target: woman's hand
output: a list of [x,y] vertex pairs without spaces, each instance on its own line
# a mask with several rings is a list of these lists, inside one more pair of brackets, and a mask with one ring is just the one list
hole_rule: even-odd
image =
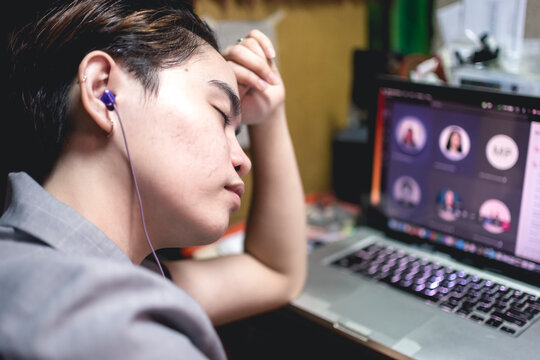
[[237,79],[242,106],[242,123],[247,124],[256,124],[265,121],[278,108],[283,105],[285,97],[285,90],[279,72],[275,63],[275,51],[272,43],[268,37],[259,30],[252,30],[248,35],[237,43],[228,47],[224,50],[223,55],[232,67]]

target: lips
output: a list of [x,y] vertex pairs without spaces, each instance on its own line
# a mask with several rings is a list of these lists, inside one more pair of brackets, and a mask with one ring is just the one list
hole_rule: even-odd
[[239,183],[235,184],[229,185],[225,187],[228,191],[230,191],[234,193],[240,198],[242,198],[243,195],[245,190],[245,187],[243,183]]

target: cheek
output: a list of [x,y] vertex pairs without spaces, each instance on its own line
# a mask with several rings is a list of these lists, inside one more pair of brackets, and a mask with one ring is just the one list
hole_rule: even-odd
[[203,176],[211,179],[216,176],[216,180],[224,180],[219,176],[224,177],[227,173],[227,163],[229,148],[225,141],[213,141],[203,142],[200,147],[200,151],[193,154],[194,158],[196,158],[196,162],[195,166],[199,167]]
[[171,154],[170,160],[175,166],[179,174],[175,174],[186,179],[194,188],[215,180],[223,181],[224,172],[226,171],[227,160],[230,152],[227,140],[224,136],[221,128],[215,126],[211,127],[205,126],[186,126],[176,125],[166,135],[168,145],[164,152]]

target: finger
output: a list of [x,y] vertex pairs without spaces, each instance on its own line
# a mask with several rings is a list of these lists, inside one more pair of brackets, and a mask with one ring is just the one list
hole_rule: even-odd
[[247,68],[229,60],[230,67],[231,66],[239,84],[245,87],[251,88],[255,88],[261,91],[263,91],[267,88],[269,84],[258,76],[257,74]]
[[260,57],[265,59],[270,68],[270,72],[276,73],[265,79],[266,81],[275,85],[279,83],[278,79],[274,75],[280,74],[274,60],[266,57],[266,54],[260,42],[256,38],[246,37],[248,38],[243,38],[239,45],[245,46]]
[[237,45],[230,48],[228,52],[224,55],[226,59],[246,68],[252,72],[258,75],[259,78],[267,82],[275,85],[279,83],[279,76],[276,71],[267,61],[265,58],[263,58],[244,46],[239,46]]
[[242,39],[242,44],[249,48],[253,51],[260,55],[262,51],[267,59],[267,62],[274,73],[279,74],[275,60],[275,51],[272,43],[270,39],[263,33],[258,30],[252,30],[247,36],[247,37]]
[[252,88],[246,85],[240,84],[238,84],[239,94],[240,99],[243,99],[247,92],[251,90]]
[[256,29],[249,31],[248,38],[252,38],[257,40],[260,44],[265,53],[267,58],[270,59],[274,59],[276,56],[276,52],[274,47],[270,39],[263,33],[259,30],[257,29]]
[[247,37],[242,40],[239,44],[239,45],[247,47],[249,49],[256,54],[262,58],[266,60],[266,55],[261,45],[257,40],[253,38]]

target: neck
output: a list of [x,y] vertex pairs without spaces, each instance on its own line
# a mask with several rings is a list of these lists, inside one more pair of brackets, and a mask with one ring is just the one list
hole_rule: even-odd
[[140,263],[150,251],[144,236],[138,201],[134,188],[131,172],[124,153],[116,148],[114,142],[109,139],[91,138],[87,135],[78,135],[74,134],[64,148],[63,152],[50,175],[44,183],[44,188],[59,200],[73,208],[102,231],[136,264]]

